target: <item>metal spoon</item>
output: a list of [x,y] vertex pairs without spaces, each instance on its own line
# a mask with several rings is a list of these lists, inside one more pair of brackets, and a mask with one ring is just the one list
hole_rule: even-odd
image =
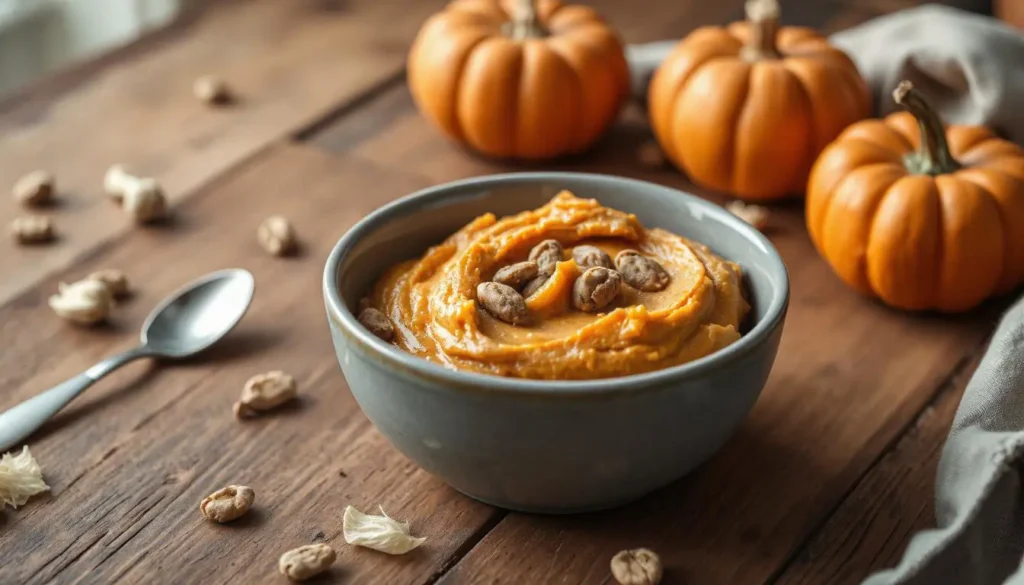
[[141,345],[100,362],[83,373],[13,407],[0,415],[0,454],[18,445],[81,393],[99,379],[127,363],[143,357],[168,358],[184,358],[204,350],[220,339],[234,327],[246,312],[254,292],[254,278],[249,272],[241,269],[229,269],[209,274],[183,287],[160,303],[147,318],[141,331]]

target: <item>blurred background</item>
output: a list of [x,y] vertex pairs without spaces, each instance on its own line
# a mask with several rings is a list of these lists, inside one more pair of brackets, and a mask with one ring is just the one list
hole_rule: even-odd
[[[188,15],[218,3],[199,0],[0,0],[0,98],[69,64],[91,59],[122,46]],[[834,6],[857,9],[873,14],[899,10],[921,2],[904,0],[816,0],[812,2],[797,0],[780,0],[789,24],[820,27],[823,23],[817,16],[831,13]],[[1024,0],[938,0],[938,4],[945,4],[984,14],[995,13],[1009,19],[1024,20]],[[620,0],[638,5],[644,4],[643,0]],[[238,9],[244,9],[246,3],[240,1]],[[595,4],[608,5],[608,0],[603,0]],[[306,4],[297,0],[296,5]]]
[[0,0],[0,95],[8,93],[70,63],[98,56],[119,46],[124,45],[153,30],[168,24],[178,16],[187,0]]

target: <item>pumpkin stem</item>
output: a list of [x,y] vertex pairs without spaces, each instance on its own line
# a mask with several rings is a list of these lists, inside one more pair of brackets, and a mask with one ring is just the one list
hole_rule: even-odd
[[537,11],[534,0],[517,0],[513,12],[511,20],[504,28],[505,35],[515,40],[522,40],[530,38],[542,38],[548,36],[548,32],[540,20]]
[[742,56],[749,61],[777,58],[781,57],[776,44],[776,40],[780,27],[780,11],[778,0],[748,0],[745,4],[745,10],[750,29],[750,35],[747,42],[742,51]]
[[935,108],[923,93],[916,89],[910,81],[901,81],[893,93],[894,101],[912,114],[919,124],[920,145],[917,151],[905,156],[905,164],[911,172],[933,176],[953,172],[962,167],[960,163],[953,158],[948,145],[944,125]]

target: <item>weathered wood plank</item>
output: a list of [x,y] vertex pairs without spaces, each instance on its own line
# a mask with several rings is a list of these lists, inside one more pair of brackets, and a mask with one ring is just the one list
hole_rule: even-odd
[[[86,367],[101,356],[130,345],[147,312],[163,296],[186,281],[214,269],[241,265],[256,275],[257,291],[253,306],[237,330],[205,358],[159,367],[140,363],[98,384],[30,442],[54,491],[17,511],[0,512],[0,557],[19,560],[0,564],[0,583],[88,582],[179,583],[277,583],[276,558],[285,549],[323,539],[337,546],[340,558],[335,574],[349,582],[392,584],[426,582],[466,541],[488,526],[496,511],[462,497],[419,470],[387,445],[358,410],[339,371],[326,326],[320,288],[322,261],[337,238],[355,221],[382,203],[422,186],[397,174],[297,146],[277,147],[180,207],[178,222],[164,230],[134,232],[59,276],[68,279],[105,266],[119,266],[134,280],[137,294],[118,311],[111,327],[84,331],[59,321],[44,304],[59,279],[50,278],[0,311],[4,338],[17,341],[0,355],[0,410]],[[428,536],[429,544],[407,557],[393,558],[346,546],[341,537],[341,512],[348,503],[370,512],[379,504],[396,517],[410,519],[416,533]],[[281,368],[296,376],[303,392],[300,403],[277,414],[244,423],[234,421],[230,407],[250,374]],[[257,512],[234,525],[217,527],[201,519],[196,506],[204,495],[232,482],[253,486],[257,494]],[[304,246],[300,258],[278,260],[261,251],[254,238],[259,220],[281,211],[293,219]]]
[[[775,371],[750,420],[720,454],[690,477],[637,504],[615,512],[569,518],[540,518],[510,513],[441,582],[604,583],[608,577],[607,560],[620,548],[645,545],[661,552],[676,580],[706,584],[763,583],[778,571],[929,400],[952,369],[992,328],[991,310],[960,318],[906,315],[884,308],[855,294],[840,283],[817,256],[806,235],[799,205],[777,208],[771,238],[785,258],[792,280],[792,304]],[[376,133],[346,129],[344,122],[323,135],[317,143],[434,182],[474,175],[535,167],[481,159],[438,137],[413,111],[409,99],[400,89],[366,109],[365,116],[384,125]],[[645,169],[636,162],[636,147],[650,138],[641,116],[634,110],[591,154],[547,166],[568,170],[591,171],[643,178],[689,190],[720,202],[723,197],[696,188],[671,169]]]
[[822,583],[833,585],[855,585],[861,583],[867,574],[898,564],[911,537],[917,532],[935,526],[934,505],[935,474],[944,442],[967,383],[977,366],[982,352],[978,347],[977,356],[963,365],[947,385],[919,415],[911,427],[861,480],[825,524],[818,530],[775,582],[779,585],[808,585]]
[[[138,52],[129,50],[65,91],[26,96],[0,112],[0,188],[7,189],[21,174],[40,167],[57,174],[62,204],[51,212],[62,236],[56,245],[40,249],[18,250],[0,255],[0,302],[8,300],[47,273],[64,268],[85,251],[127,229],[126,217],[103,200],[102,176],[111,163],[125,163],[133,171],[160,179],[173,200],[179,200],[198,186],[281,137],[305,127],[374,86],[394,77],[402,70],[406,49],[422,20],[444,0],[409,3],[398,0],[354,0],[343,2],[264,0],[217,3],[195,19],[161,35],[159,43],[144,43]],[[240,95],[237,106],[208,109],[191,95],[193,79],[205,73],[221,74]],[[0,223],[6,224],[19,211],[8,196],[0,197]]]

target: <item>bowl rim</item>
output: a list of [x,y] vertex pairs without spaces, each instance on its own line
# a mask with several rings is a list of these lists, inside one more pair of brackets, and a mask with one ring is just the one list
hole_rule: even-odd
[[[788,307],[790,294],[789,277],[785,264],[776,249],[762,233],[719,205],[674,188],[642,180],[595,173],[538,171],[504,173],[457,180],[422,189],[383,205],[354,224],[337,242],[326,260],[323,278],[323,289],[329,320],[368,354],[377,358],[378,365],[393,367],[396,373],[411,374],[451,388],[466,389],[485,389],[490,392],[549,394],[600,394],[656,386],[705,376],[710,371],[727,366],[767,341],[784,320]],[[779,292],[766,309],[765,316],[746,334],[729,346],[693,361],[650,372],[607,378],[580,380],[542,380],[509,377],[451,369],[408,353],[380,339],[361,326],[342,301],[339,289],[339,269],[349,250],[377,225],[414,212],[426,204],[442,201],[451,191],[471,187],[485,189],[491,186],[539,182],[556,183],[561,180],[590,181],[616,184],[620,187],[653,189],[670,192],[689,204],[695,205],[758,245],[768,253],[768,269],[781,275]]]

